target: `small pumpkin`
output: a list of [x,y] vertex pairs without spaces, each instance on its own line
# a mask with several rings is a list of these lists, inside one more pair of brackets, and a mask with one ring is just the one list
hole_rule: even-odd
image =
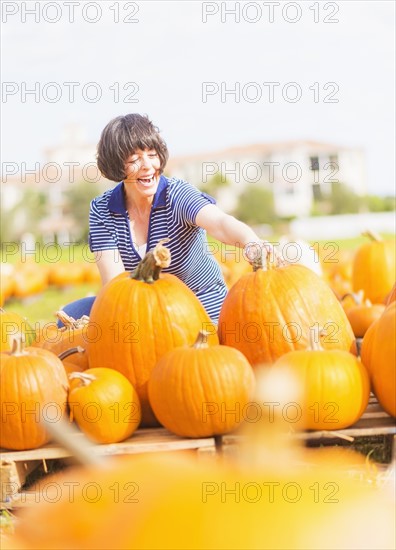
[[244,409],[247,405],[254,389],[255,380],[253,370],[244,355],[236,349],[226,346],[216,345],[208,346],[206,340],[207,334],[201,330],[194,344],[190,347],[178,347],[161,357],[151,372],[148,389],[150,403],[157,418],[168,429],[181,437],[204,437],[223,434],[232,431],[243,421]]
[[88,368],[88,355],[86,351],[88,341],[90,337],[88,326],[89,318],[86,316],[76,320],[61,310],[56,312],[56,316],[63,324],[62,328],[57,327],[56,323],[50,323],[41,328],[39,333],[33,345],[41,348],[50,350],[58,356],[71,348],[79,347],[79,353],[73,357],[73,362],[80,370],[84,370]]
[[58,356],[61,360],[67,374],[70,374],[74,372],[82,372],[87,369],[83,368],[78,360],[75,360],[79,358],[80,354],[85,353],[85,350],[79,346],[68,349],[63,352]]
[[363,339],[361,350],[361,358],[370,375],[373,391],[384,409],[389,414],[396,417],[396,306],[396,301],[393,301],[385,310],[382,316],[370,326]]
[[373,303],[382,303],[387,295],[391,290],[396,278],[396,248],[394,240],[384,240],[378,235],[373,232],[368,231],[362,234],[368,237],[371,241],[360,246],[356,252],[353,263],[353,271],[352,275],[353,289],[355,292],[362,289],[366,298]]
[[360,360],[350,353],[342,350],[324,350],[320,344],[318,330],[310,330],[310,348],[304,351],[300,350],[288,353],[279,358],[273,365],[273,369],[280,368],[289,369],[300,383],[304,394],[296,419],[301,421],[306,429],[319,430],[338,430],[352,425],[360,418],[367,406],[370,392],[370,385],[368,373]]
[[55,421],[64,415],[66,407],[68,386],[68,379],[61,361],[56,355],[47,350],[31,347],[24,348],[21,335],[14,338],[12,350],[1,354],[0,377],[0,398],[1,412],[0,447],[8,449],[19,450],[33,449],[39,447],[49,441],[49,436],[41,424],[40,418],[43,414],[50,421]]
[[135,390],[127,378],[115,370],[107,368],[94,368],[81,372],[74,372],[69,374],[70,386],[68,401],[70,412],[70,419],[76,421],[80,429],[89,437],[97,443],[116,443],[130,437],[137,428],[141,420],[141,413],[139,399]]
[[379,318],[383,313],[385,309],[385,304],[372,304],[370,300],[363,300],[362,294],[351,293],[351,294],[344,296],[344,299],[350,295],[354,301],[354,305],[346,309],[346,314],[351,325],[353,331],[356,338],[362,338],[371,324]]
[[18,314],[10,311],[6,311],[0,307],[0,332],[1,336],[0,345],[0,352],[9,351],[12,349],[12,341],[15,336],[22,334],[27,345],[29,345],[34,341],[35,335],[34,330],[28,322],[26,318],[24,318]]
[[342,307],[334,294],[325,281],[305,266],[296,264],[280,265],[268,259],[265,264],[262,257],[259,253],[253,266],[254,271],[241,278],[230,290],[223,303],[219,320],[219,339],[222,344],[234,347],[244,353],[253,367],[265,363],[271,364],[282,355],[293,350],[306,349],[308,344],[308,330],[316,324],[326,329],[328,334],[323,343],[325,349],[341,349],[349,351],[354,348],[355,340],[351,326]]

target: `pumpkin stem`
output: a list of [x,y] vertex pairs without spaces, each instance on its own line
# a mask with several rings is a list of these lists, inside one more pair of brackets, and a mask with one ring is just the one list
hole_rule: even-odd
[[79,346],[76,347],[68,349],[59,354],[58,357],[60,360],[64,360],[65,359],[71,355],[77,353],[81,353],[85,352],[85,349],[83,347]]
[[94,375],[85,373],[83,372],[73,372],[68,375],[68,376],[70,380],[77,379],[81,381],[84,386],[87,386],[97,379]]
[[378,242],[383,240],[381,236],[377,233],[373,231],[369,230],[362,232],[362,236],[363,236],[367,237],[373,241],[374,241]]
[[210,334],[209,332],[204,330],[200,330],[196,339],[192,347],[196,349],[203,349],[208,348],[208,344],[207,341],[208,337]]
[[363,302],[364,292],[362,289],[355,293],[352,292],[344,294],[341,299],[341,302],[348,297],[351,297],[355,303],[355,305],[362,305]]
[[25,337],[23,333],[19,332],[17,333],[11,337],[11,355],[16,356],[20,356],[27,355],[27,353],[24,348],[25,348]]
[[320,343],[320,336],[324,334],[324,330],[320,327],[318,323],[316,323],[311,327],[309,327],[309,345],[308,349],[311,351],[324,351],[324,350]]
[[161,244],[169,241],[169,238],[160,240],[153,250],[146,253],[145,257],[140,261],[136,269],[131,274],[132,279],[141,281],[150,284],[157,280],[158,280],[161,270],[167,267],[169,267],[171,259],[170,250]]
[[62,322],[64,326],[59,330],[65,330],[69,329],[72,330],[82,328],[89,323],[89,318],[87,315],[83,315],[80,319],[77,320],[70,316],[62,310],[55,312],[58,319]]

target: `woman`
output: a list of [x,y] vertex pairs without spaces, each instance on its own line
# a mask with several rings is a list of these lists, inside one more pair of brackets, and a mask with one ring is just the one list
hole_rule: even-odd
[[[218,209],[213,198],[184,181],[176,178],[166,178],[163,173],[168,157],[168,150],[157,129],[147,117],[137,114],[130,114],[112,119],[103,130],[98,146],[97,163],[100,171],[107,179],[120,183],[92,201],[90,209],[90,231],[89,242],[104,284],[123,271],[133,270],[148,250],[152,249],[160,239],[169,238],[167,245],[171,252],[171,266],[163,270],[177,276],[193,291],[202,303],[214,323],[218,322],[221,306],[226,295],[227,289],[220,268],[213,255],[209,254],[205,231],[222,243],[244,247],[248,259],[252,260],[257,246],[265,246],[267,254],[272,251],[271,245],[260,240],[250,227]],[[94,298],[86,298],[65,306],[65,311],[74,318],[89,314]]]

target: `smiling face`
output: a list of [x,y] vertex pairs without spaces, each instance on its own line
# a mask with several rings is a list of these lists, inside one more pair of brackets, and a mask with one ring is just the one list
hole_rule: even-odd
[[125,174],[124,182],[126,184],[126,189],[129,189],[134,194],[138,193],[141,197],[152,198],[157,190],[160,176],[160,159],[157,153],[154,149],[150,149],[142,150],[138,149],[128,157],[125,163]]

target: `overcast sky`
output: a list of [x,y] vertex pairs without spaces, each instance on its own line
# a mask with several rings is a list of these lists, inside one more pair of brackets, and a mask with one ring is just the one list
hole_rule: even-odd
[[[147,113],[160,128],[172,155],[218,150],[228,146],[295,139],[310,139],[363,148],[367,155],[369,192],[383,194],[394,194],[394,120],[395,78],[394,31],[395,5],[393,1],[281,2],[111,2],[2,2],[2,162],[44,162],[43,149],[60,144],[65,125],[72,122],[85,126],[88,140],[96,143],[103,127],[114,116],[131,112]],[[36,96],[24,92],[36,88]],[[234,87],[236,94],[223,94]]]

